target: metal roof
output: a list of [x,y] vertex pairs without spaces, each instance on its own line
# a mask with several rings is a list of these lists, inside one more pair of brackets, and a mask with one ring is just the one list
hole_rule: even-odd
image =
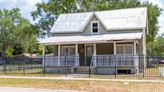
[[68,44],[83,43],[95,43],[93,42],[97,43],[102,42],[100,43],[105,42],[119,40],[136,40],[141,39],[143,33],[142,32],[138,32],[136,33],[123,33],[107,34],[91,35],[85,35],[69,36],[59,36],[51,37],[44,39],[40,40],[40,43],[43,44],[47,45],[64,44]]
[[147,13],[147,12],[146,8],[133,8],[131,9],[124,9],[118,10],[104,11],[96,12],[97,17],[99,18],[104,25],[107,30],[111,30],[126,29],[131,29],[142,28],[146,27]]
[[54,23],[53,28],[52,26],[51,32],[59,33],[68,32],[78,32],[82,31],[82,30],[86,25],[87,27],[87,23],[89,19],[91,19],[92,14],[94,13],[91,12],[87,12],[89,13],[80,13],[66,14],[61,14],[58,18]]
[[84,30],[84,29],[90,21],[93,15],[95,15],[101,22],[107,31],[108,30],[114,30],[135,29],[144,28],[146,27],[147,17],[147,8],[143,8],[145,7],[141,8],[135,8],[121,9],[115,10],[101,11],[91,12],[81,13],[77,13],[63,14],[59,15],[58,19],[55,21],[53,26],[51,30],[52,33],[59,33],[76,32],[83,32]]

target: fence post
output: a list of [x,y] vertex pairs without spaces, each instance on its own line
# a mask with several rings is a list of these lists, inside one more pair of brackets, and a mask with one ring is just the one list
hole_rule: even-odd
[[26,61],[24,58],[22,64],[23,62],[22,66],[23,64],[23,71],[25,77],[25,71],[26,67],[25,69]]
[[67,64],[66,66],[67,63],[66,56],[64,56],[64,67],[65,77],[67,77]]
[[[90,79],[91,71],[91,61],[89,56],[89,65],[88,63],[89,67],[89,77]],[[94,56],[93,57],[94,59]],[[88,60],[88,59],[87,58],[87,60]]]
[[45,59],[45,55],[43,56],[44,58],[43,57],[44,61],[43,63],[44,63],[43,65],[43,69],[44,73],[43,71],[45,77],[46,74],[45,69],[46,68],[45,63],[46,62]]
[[[143,79],[145,76],[145,62],[144,60],[143,69]],[[145,57],[143,55],[142,57],[143,61]]]
[[115,56],[114,54],[114,59],[113,57],[115,64],[115,78],[117,78],[117,61]]
[[6,76],[7,74],[7,70],[6,63],[6,59],[7,58],[3,57],[4,63],[4,70]]
[[143,79],[145,77],[144,66],[143,64]]
[[43,67],[42,71],[43,69],[43,74],[45,77],[45,45],[43,45],[42,52],[42,69]]

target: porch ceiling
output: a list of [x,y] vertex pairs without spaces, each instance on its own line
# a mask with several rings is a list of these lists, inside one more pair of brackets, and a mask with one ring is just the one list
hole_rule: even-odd
[[137,32],[139,33],[121,33],[109,34],[105,34],[91,35],[87,35],[83,36],[85,35],[69,36],[59,36],[51,37],[40,40],[40,43],[45,45],[49,45],[64,44],[74,44],[89,43],[98,43],[111,41],[120,40],[137,40],[141,39],[142,35],[142,32]]

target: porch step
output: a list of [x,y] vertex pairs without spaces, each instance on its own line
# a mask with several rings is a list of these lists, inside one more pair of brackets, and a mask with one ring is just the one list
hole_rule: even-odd
[[[82,74],[89,73],[89,67],[87,66],[80,66],[76,68],[75,71],[77,73]],[[95,68],[90,67],[92,68],[90,68],[90,73],[95,73]]]

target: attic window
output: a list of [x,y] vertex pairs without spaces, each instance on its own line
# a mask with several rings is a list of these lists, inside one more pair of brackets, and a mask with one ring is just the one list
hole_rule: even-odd
[[91,26],[92,30],[91,28],[92,32],[90,33],[95,34],[99,33],[99,27],[98,29],[99,25],[98,21],[93,21],[91,24]]

